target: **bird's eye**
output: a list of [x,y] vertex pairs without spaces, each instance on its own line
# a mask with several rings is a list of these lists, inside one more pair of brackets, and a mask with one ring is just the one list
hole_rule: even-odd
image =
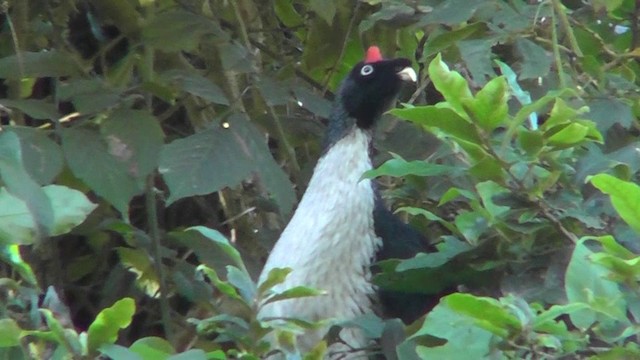
[[374,70],[373,66],[370,65],[366,65],[362,67],[360,72],[362,76],[367,76],[374,72]]

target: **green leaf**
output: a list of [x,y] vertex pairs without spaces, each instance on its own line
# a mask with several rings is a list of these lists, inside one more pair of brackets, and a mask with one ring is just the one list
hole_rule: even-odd
[[245,302],[250,305],[254,301],[256,294],[257,289],[256,285],[252,280],[249,275],[246,271],[242,271],[237,268],[233,266],[227,266],[227,278],[230,284],[232,284],[239,292]]
[[143,187],[142,182],[146,180],[147,175],[151,174],[157,168],[159,153],[164,143],[164,134],[157,119],[147,111],[143,111],[126,109],[122,109],[113,112],[103,121],[101,129],[104,138],[108,141],[110,148],[110,153],[127,165],[130,174],[140,180]]
[[88,216],[97,206],[88,199],[85,194],[77,190],[69,188],[65,186],[57,185],[49,185],[42,188],[48,198],[54,210],[53,214],[54,218],[51,233],[52,236],[64,234],[68,232],[85,221]]
[[197,73],[196,73],[173,69],[161,75],[166,80],[171,82],[180,89],[186,92],[199,97],[209,102],[224,105],[229,105],[229,101],[221,88],[207,78]]
[[57,121],[60,116],[57,107],[53,103],[44,100],[28,99],[11,100],[9,99],[1,99],[0,104],[10,108],[14,108],[18,109],[32,118],[40,120],[53,120]]
[[449,0],[438,4],[433,10],[423,21],[427,24],[435,23],[456,26],[469,20],[476,10],[484,2],[480,0]]
[[118,89],[108,84],[100,78],[94,78],[89,79],[73,78],[65,81],[61,81],[57,89],[57,94],[60,99],[72,102],[76,111],[85,114],[92,114],[115,106],[121,99],[122,89]]
[[33,244],[38,238],[35,222],[25,203],[21,200],[8,193],[3,186],[0,190],[0,244],[4,245],[11,244]]
[[395,109],[391,111],[392,114],[401,118],[429,128],[438,128],[446,135],[474,144],[481,144],[481,140],[477,131],[471,123],[460,116],[453,109],[433,106],[421,106],[419,107],[400,109]]
[[449,222],[429,211],[421,208],[411,207],[401,207],[396,210],[396,212],[401,212],[399,211],[405,212],[413,216],[419,215],[424,216],[427,220],[434,221],[438,222],[445,227],[450,231],[455,234],[459,233],[457,229]]
[[508,120],[508,107],[507,102],[509,98],[508,86],[504,76],[494,78],[490,81],[477,93],[475,98],[471,100],[465,100],[462,104],[467,104],[473,114],[473,117],[484,130],[490,132]]
[[283,214],[288,214],[293,206],[295,195],[288,177],[274,160],[261,132],[240,113],[229,117],[228,128],[216,127],[173,142],[164,146],[161,152],[159,171],[163,176],[171,192],[167,203],[172,203],[179,199],[190,196],[208,194],[229,186],[235,185],[256,170],[264,184],[279,206]]
[[106,355],[109,359],[128,360],[152,360],[149,358],[144,358],[139,355],[131,350],[127,348],[120,345],[112,344],[106,344],[101,346],[99,350],[101,354]]
[[564,127],[559,131],[555,133],[548,137],[548,143],[553,146],[557,146],[561,147],[563,146],[575,144],[583,141],[586,137],[589,129],[585,126],[578,123],[571,123]]
[[[83,193],[67,187],[58,185],[49,185],[41,188],[53,209],[53,220],[51,226],[50,235],[55,236],[66,233],[83,222],[86,218],[97,206],[89,201]],[[0,243],[30,244],[36,242],[36,224],[33,216],[24,202],[6,192],[5,188],[0,188]]]
[[631,106],[624,101],[624,99],[616,98],[606,98],[602,99],[597,99],[588,103],[589,107],[589,113],[584,115],[595,122],[600,132],[605,133],[615,124],[619,124],[625,128],[629,128],[636,119]]
[[624,221],[633,229],[640,234],[640,188],[637,184],[619,179],[607,174],[598,174],[587,178],[587,181],[591,182],[594,186],[604,193],[610,196],[611,202],[615,209]]
[[429,268],[435,268],[441,266],[458,255],[473,249],[469,244],[451,237],[447,237],[444,242],[438,244],[438,251],[430,253],[419,253],[412,258],[401,261],[394,270],[400,272],[414,269]]
[[22,330],[16,322],[12,319],[7,318],[5,319],[0,319],[0,348],[18,346],[20,345],[20,340],[22,336]]
[[[61,323],[58,319],[54,314],[52,310],[42,308],[38,310],[44,317],[48,328],[52,331],[50,335],[54,338],[57,343],[61,344],[68,343],[68,340],[65,333],[65,329]],[[79,336],[74,331],[74,336]]]
[[505,177],[505,172],[502,165],[495,157],[491,156],[485,156],[485,157],[476,162],[470,169],[469,167],[469,173],[481,181],[491,180],[498,182],[502,182]]
[[415,349],[420,359],[483,359],[490,353],[493,346],[492,341],[492,333],[478,326],[475,320],[471,317],[453,310],[448,305],[445,301],[441,301],[427,316],[420,329],[406,341],[408,342],[417,341],[422,337],[429,339],[443,340],[431,346],[419,345]]
[[135,341],[130,347],[129,350],[139,355],[142,359],[147,360],[155,359],[160,360],[166,359],[175,352],[171,344],[165,339],[158,337],[145,337]]
[[466,81],[458,72],[452,71],[449,68],[442,60],[439,53],[431,62],[428,69],[429,75],[436,88],[444,97],[447,102],[456,113],[462,118],[466,118],[466,113],[462,104],[466,100],[471,101],[473,97]]
[[49,184],[60,172],[63,167],[63,157],[61,147],[55,142],[49,138],[50,131],[44,131],[40,129],[29,127],[5,127],[4,129],[15,133],[19,137],[22,153],[22,158],[25,169],[33,179],[41,185]]
[[521,68],[519,79],[536,79],[545,77],[549,72],[551,65],[551,56],[548,55],[546,50],[529,39],[523,38],[518,38],[515,43],[515,47],[522,60],[522,70]]
[[167,358],[167,360],[207,360],[208,358],[206,354],[203,350],[199,349],[192,349],[186,351],[182,353],[173,355]]
[[71,57],[54,49],[48,51],[32,52],[21,51],[19,55],[13,55],[0,59],[0,78],[7,79],[19,79],[27,77],[37,78],[46,77],[59,77],[79,74],[76,62],[71,60]]
[[217,273],[214,269],[207,267],[203,265],[199,265],[196,270],[203,272],[210,280],[219,291],[228,297],[234,299],[239,300],[243,300],[234,286],[227,282],[221,280]]
[[323,291],[303,286],[296,286],[285,290],[281,292],[275,293],[269,296],[262,302],[261,306],[264,306],[270,303],[290,299],[295,299],[299,298],[316,296],[327,295],[326,291]]
[[[512,126],[509,129],[509,134],[515,134],[530,115],[535,112],[539,112],[546,108],[548,104],[557,99],[568,94],[575,94],[575,90],[571,89],[560,89],[562,90],[551,91],[546,94],[542,97],[530,104],[523,106],[516,114],[513,118]],[[510,136],[506,138],[512,138]]]
[[373,178],[383,176],[403,177],[409,175],[413,175],[425,177],[428,176],[436,176],[446,174],[452,177],[458,176],[461,172],[459,168],[450,166],[435,164],[424,161],[412,161],[408,162],[395,154],[394,158],[387,161],[375,169],[367,171],[363,174],[363,178]]
[[0,175],[7,189],[10,193],[24,202],[35,222],[34,230],[41,236],[47,236],[51,231],[54,219],[53,208],[51,202],[42,189],[29,175],[25,169],[23,164],[21,147],[19,137],[14,133],[9,131],[5,132],[0,132]]
[[128,148],[116,138],[111,139],[108,145],[97,132],[83,129],[72,128],[62,131],[63,150],[68,164],[75,176],[82,180],[94,191],[114,206],[127,219],[129,202],[133,196],[139,194],[142,190],[138,185],[134,177],[135,170],[128,168],[123,156]]
[[440,34],[435,33],[430,35],[424,49],[424,58],[428,58],[437,53],[445,50],[451,46],[455,45],[459,41],[467,38],[486,29],[486,25],[481,22],[476,22],[476,23],[461,27],[462,28],[451,30],[448,29]]
[[465,62],[473,79],[477,84],[481,85],[486,83],[488,79],[495,77],[495,73],[493,69],[493,65],[491,60],[492,54],[491,49],[494,44],[495,40],[483,38],[485,39],[462,40],[458,42],[457,46],[460,52],[461,57]]
[[511,192],[500,185],[492,181],[487,181],[476,184],[476,188],[482,200],[484,207],[487,211],[491,217],[493,221],[501,217],[509,212],[510,208],[507,206],[502,206],[495,203],[493,199],[497,196],[510,194]]
[[518,332],[522,329],[522,325],[516,316],[510,313],[506,308],[493,298],[479,297],[469,294],[456,293],[446,297],[442,300],[449,308],[461,314],[471,317],[479,327],[489,331],[496,335],[504,338],[508,337],[510,333]]
[[168,52],[185,51],[191,51],[196,50],[201,38],[206,35],[211,35],[222,40],[228,37],[219,27],[217,23],[207,18],[196,13],[180,10],[172,10],[161,12],[149,18],[143,28],[142,35],[145,44]]
[[567,124],[572,122],[570,121],[589,111],[587,107],[583,107],[579,109],[576,109],[570,106],[561,98],[557,98],[551,111],[549,118],[540,126],[543,131],[551,130],[550,129],[558,125]]
[[566,315],[570,315],[575,312],[582,310],[588,309],[588,305],[583,303],[572,303],[564,305],[555,305],[551,306],[548,310],[544,311],[536,316],[533,323],[533,331],[547,331],[550,323],[556,323],[555,319],[561,316]]
[[331,1],[319,0],[310,0],[308,4],[310,9],[323,19],[330,27],[333,23],[333,20],[336,14],[336,7],[335,2]]
[[275,286],[284,282],[287,276],[291,273],[292,269],[290,268],[274,268],[269,271],[266,279],[259,284],[258,290],[258,294],[261,296],[265,294]]
[[567,298],[570,303],[584,303],[590,305],[589,309],[575,311],[569,315],[573,324],[583,330],[590,328],[597,320],[608,324],[613,317],[619,319],[626,318],[626,306],[623,296],[617,284],[607,279],[608,271],[601,266],[594,263],[588,259],[594,252],[585,244],[592,238],[583,238],[576,245],[565,275],[565,290],[567,294]]
[[[0,259],[11,265],[13,271],[17,271],[24,280],[33,286],[38,287],[38,282],[32,268],[28,262],[24,261],[18,245],[10,244],[12,245],[0,245]],[[7,284],[3,284],[3,287],[10,288]],[[3,228],[4,224],[0,223],[0,229]],[[2,243],[2,239],[0,239],[0,243]],[[0,210],[2,207],[0,203]],[[0,218],[2,218],[1,213]]]
[[199,233],[203,236],[210,240],[220,248],[225,254],[231,258],[235,266],[242,270],[243,272],[248,273],[240,254],[236,248],[227,240],[227,238],[218,231],[214,229],[208,228],[204,226],[195,226],[187,229],[184,231],[195,231]]
[[90,353],[97,351],[99,347],[109,344],[113,344],[117,338],[119,330],[128,327],[135,312],[135,301],[131,298],[124,298],[114,303],[111,307],[104,309],[99,313],[94,321],[89,327],[87,334],[87,347]]
[[304,18],[297,12],[296,8],[293,3],[293,0],[276,0],[274,3],[274,10],[278,18],[283,24],[289,28],[299,27],[300,25],[304,24]]
[[542,149],[544,145],[544,139],[543,134],[539,131],[535,130],[531,130],[521,129],[518,134],[518,138],[517,139],[520,147],[531,157],[536,157]]
[[455,224],[458,229],[464,236],[467,241],[471,244],[476,244],[479,238],[488,228],[488,222],[483,215],[475,211],[465,211],[456,216],[455,220]]
[[145,250],[123,247],[118,247],[116,250],[123,266],[136,275],[136,285],[149,296],[156,296],[159,289],[159,280],[154,268],[152,260]]

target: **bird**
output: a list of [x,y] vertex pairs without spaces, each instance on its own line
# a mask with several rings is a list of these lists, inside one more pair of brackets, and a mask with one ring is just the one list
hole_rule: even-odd
[[[385,206],[375,181],[363,177],[364,173],[373,168],[371,156],[374,127],[384,113],[394,106],[403,83],[417,82],[417,75],[408,58],[385,59],[376,45],[367,49],[364,60],[356,64],[341,83],[333,103],[321,155],[295,212],[271,251],[258,281],[260,284],[266,280],[270,271],[276,268],[288,268],[292,270],[283,282],[274,287],[272,291],[280,291],[297,286],[305,286],[324,291],[324,295],[271,302],[259,309],[258,318],[264,320],[270,319],[295,318],[311,321],[331,319],[350,320],[367,313],[380,313],[384,316],[400,318],[408,324],[424,313],[423,296],[419,294],[404,294],[380,289],[371,282],[376,262],[393,258],[405,259],[428,249],[428,242],[424,236],[403,222]],[[327,327],[308,331],[297,337],[297,347],[303,351],[308,351],[327,335]],[[368,345],[360,332],[353,329],[340,335],[345,344],[354,349]]]

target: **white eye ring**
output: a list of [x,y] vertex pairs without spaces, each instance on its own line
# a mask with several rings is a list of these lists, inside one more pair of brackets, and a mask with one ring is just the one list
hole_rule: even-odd
[[367,76],[374,72],[374,70],[373,66],[369,65],[364,65],[361,69],[360,74],[364,76]]

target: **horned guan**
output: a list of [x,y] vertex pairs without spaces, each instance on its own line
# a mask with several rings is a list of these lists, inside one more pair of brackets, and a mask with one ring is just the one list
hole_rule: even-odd
[[[260,277],[260,282],[265,280],[269,271],[275,268],[292,268],[292,273],[274,290],[282,290],[296,286],[306,286],[325,291],[326,295],[286,300],[270,303],[262,308],[259,315],[262,319],[273,318],[299,318],[314,321],[332,318],[346,320],[371,312],[388,317],[397,317],[407,322],[413,321],[424,313],[424,295],[386,291],[372,284],[372,267],[378,261],[391,258],[407,258],[425,250],[428,242],[421,234],[404,223],[385,207],[374,181],[362,178],[363,173],[372,168],[371,152],[373,128],[383,114],[393,106],[404,82],[415,82],[417,75],[406,58],[384,59],[378,47],[372,46],[367,50],[365,59],[354,66],[339,88],[333,106],[324,143],[324,149],[298,207],[270,254]],[[324,337],[328,328],[308,332],[298,337],[298,344],[301,349],[308,350]],[[357,348],[365,345],[361,334],[356,330],[351,330],[342,337],[348,345]]]

